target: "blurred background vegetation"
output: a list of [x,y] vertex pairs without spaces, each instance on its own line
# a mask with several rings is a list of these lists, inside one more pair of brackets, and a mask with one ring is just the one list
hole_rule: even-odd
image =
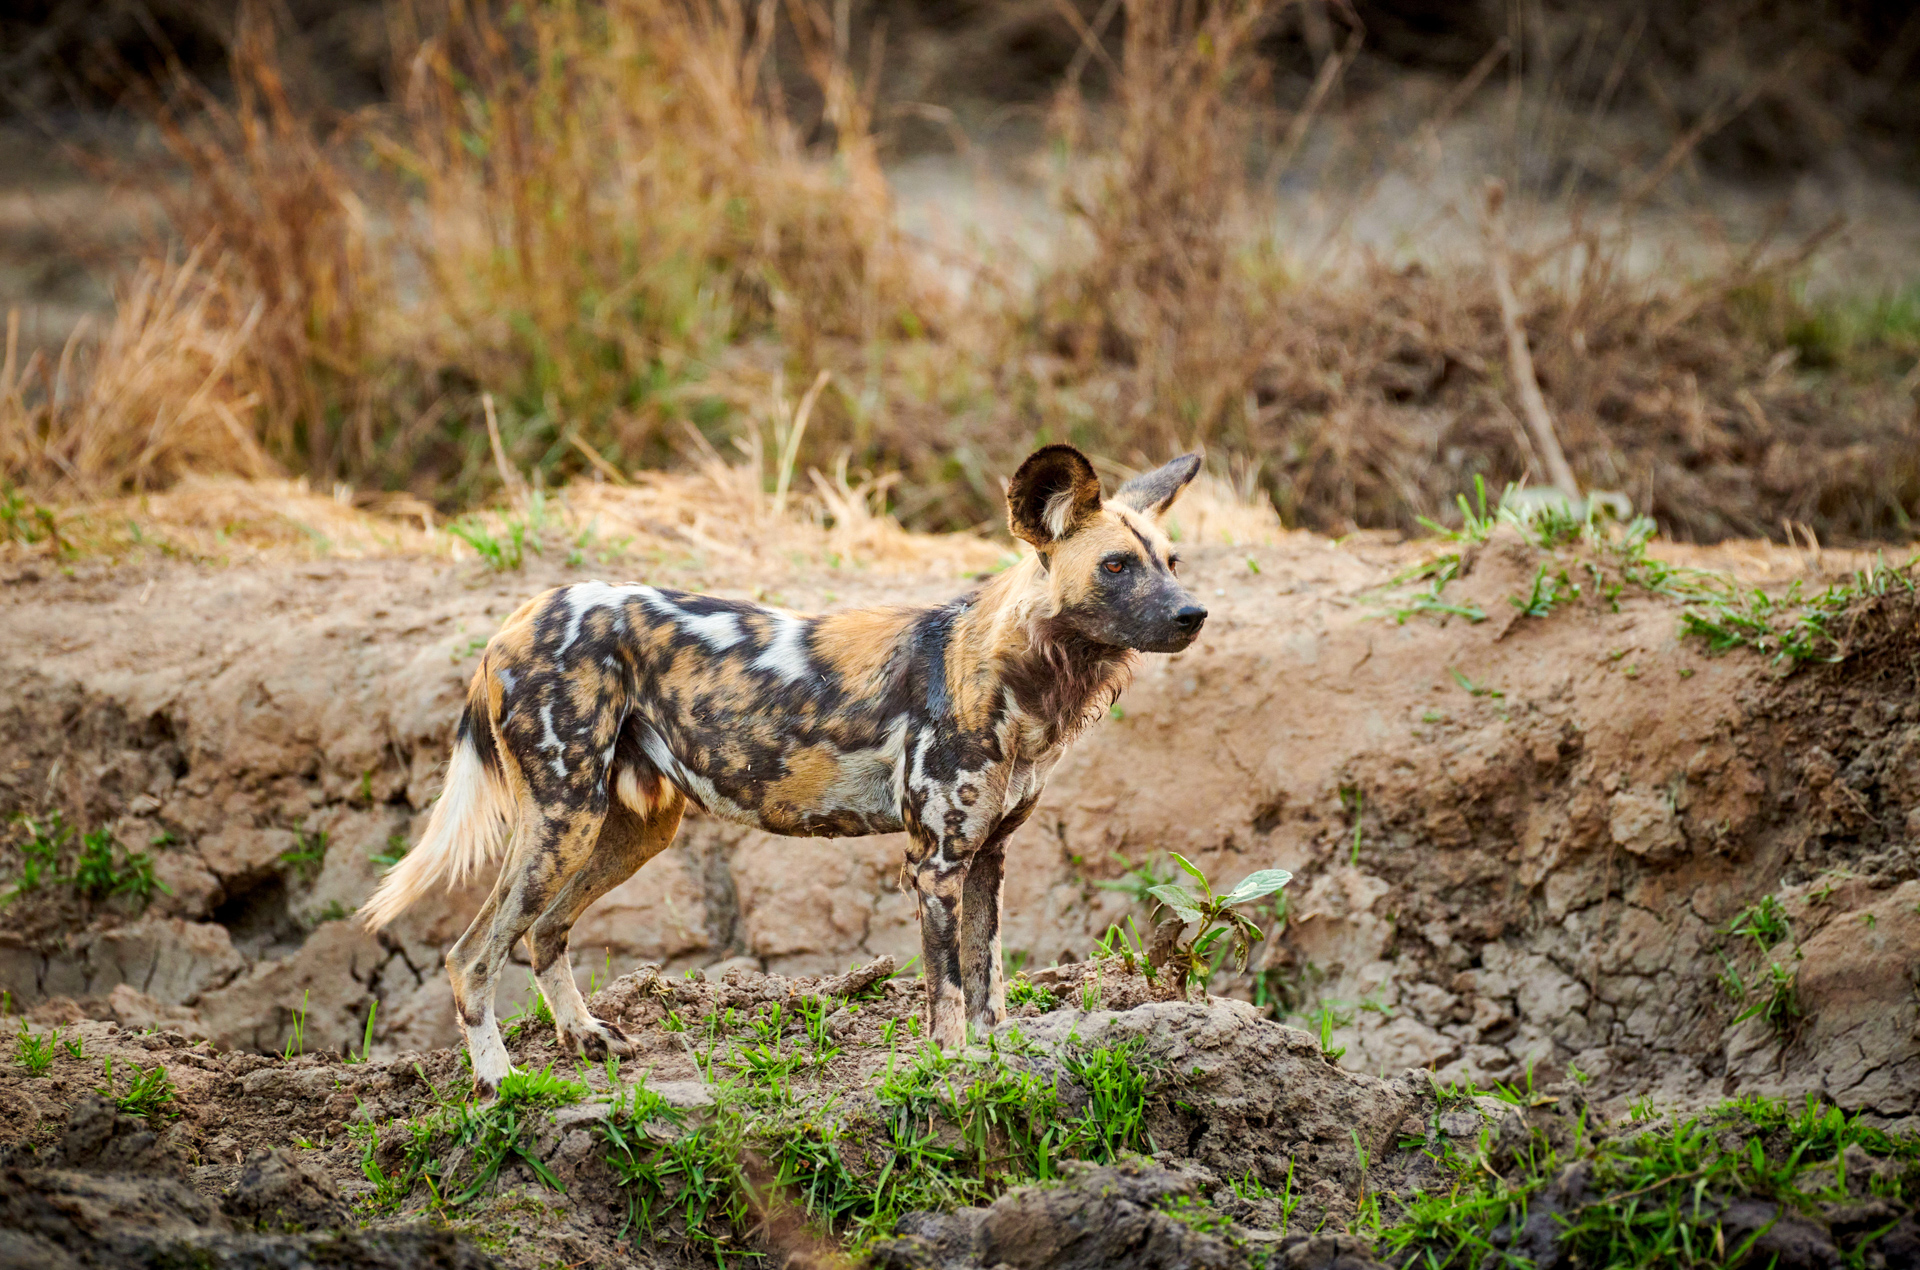
[[747,450],[770,489],[809,469],[862,473],[906,525],[944,530],[997,523],[1001,479],[1033,444],[1067,439],[1124,468],[1202,444],[1216,473],[1293,524],[1335,533],[1444,519],[1463,489],[1551,479],[1521,382],[1531,377],[1581,488],[1617,492],[1674,536],[1906,540],[1920,499],[1920,14],[1892,3],[1198,0],[246,0],[28,0],[0,20],[0,304],[11,312],[0,382],[0,466],[8,483],[62,504],[168,487],[190,472],[296,476],[362,505],[403,494],[449,512],[490,502],[514,481],[610,480]]

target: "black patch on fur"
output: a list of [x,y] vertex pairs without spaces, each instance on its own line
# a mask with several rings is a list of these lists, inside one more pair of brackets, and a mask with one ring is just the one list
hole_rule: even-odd
[[1110,707],[1125,684],[1133,655],[1129,650],[1091,641],[1057,618],[1037,625],[1031,648],[1023,655],[1008,660],[1003,678],[1023,710],[1041,719],[1058,735],[1072,736]]

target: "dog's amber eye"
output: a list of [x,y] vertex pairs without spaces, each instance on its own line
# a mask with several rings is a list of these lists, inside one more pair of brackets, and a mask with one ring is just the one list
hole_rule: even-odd
[[1104,567],[1107,572],[1111,574],[1118,574],[1122,572],[1125,567],[1124,561],[1116,559],[1110,560],[1104,562]]
[[1171,573],[1177,573],[1181,563],[1179,557],[1169,557],[1168,562],[1168,568]]

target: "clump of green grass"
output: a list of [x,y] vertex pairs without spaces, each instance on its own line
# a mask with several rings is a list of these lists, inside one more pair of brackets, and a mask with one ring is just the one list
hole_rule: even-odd
[[370,1121],[358,1120],[349,1123],[347,1133],[360,1147],[360,1168],[374,1190],[363,1202],[363,1207],[376,1216],[396,1211],[423,1181],[438,1199],[446,1166],[436,1150],[441,1127],[435,1117],[423,1117],[404,1125],[399,1167],[391,1173],[380,1164],[380,1129]]
[[[984,1202],[1013,1184],[1057,1178],[1063,1159],[1109,1160],[1153,1148],[1145,1128],[1152,1069],[1139,1042],[1073,1047],[1060,1056],[1065,1076],[1081,1094],[1072,1112],[1057,1083],[1031,1067],[1015,1065],[1035,1052],[1021,1037],[996,1035],[985,1058],[962,1058],[926,1044],[910,1056],[892,1058],[875,1092],[877,1124],[862,1113],[835,1113],[835,1100],[807,1109],[795,1104],[791,1082],[769,1079],[737,1060],[744,1053],[777,1053],[779,1041],[765,1012],[760,1032],[735,1043],[733,1065],[745,1074],[717,1085],[715,1114],[705,1123],[689,1130],[660,1105],[619,1101],[603,1132],[609,1147],[608,1161],[627,1200],[626,1230],[651,1237],[670,1214],[690,1245],[720,1262],[755,1255],[749,1236],[767,1202],[791,1203],[816,1225],[857,1245],[889,1233],[904,1212]],[[742,1163],[753,1156],[771,1164],[775,1184],[756,1188]]]
[[[1810,1096],[1802,1107],[1754,1096],[1730,1103],[1706,1115],[1659,1123],[1634,1134],[1598,1138],[1586,1133],[1583,1116],[1566,1147],[1555,1150],[1538,1130],[1513,1167],[1495,1175],[1478,1143],[1465,1153],[1446,1140],[1428,1150],[1453,1180],[1446,1188],[1416,1195],[1397,1214],[1365,1229],[1390,1257],[1433,1270],[1507,1264],[1503,1240],[1523,1223],[1533,1198],[1567,1165],[1583,1159],[1591,1166],[1587,1203],[1560,1219],[1559,1251],[1574,1264],[1599,1266],[1734,1267],[1766,1265],[1753,1251],[1762,1230],[1742,1235],[1727,1230],[1725,1215],[1734,1202],[1753,1197],[1819,1221],[1821,1202],[1851,1199],[1840,1158],[1851,1146],[1905,1167],[1876,1174],[1869,1184],[1875,1194],[1903,1203],[1920,1180],[1920,1137],[1894,1137]],[[1870,1233],[1847,1252],[1854,1265],[1883,1231]]]
[[38,818],[21,815],[17,820],[25,835],[24,841],[19,843],[20,875],[4,897],[9,902],[19,896],[36,892],[43,886],[60,880],[57,870],[61,854],[73,835],[71,827],[66,824],[62,813],[57,808],[44,817]]
[[304,829],[295,830],[295,846],[282,853],[279,858],[282,869],[303,880],[309,880],[318,873],[323,864],[328,848],[328,833],[324,830],[311,832]]
[[179,1114],[175,1106],[176,1090],[164,1066],[157,1063],[149,1070],[133,1064],[133,1076],[124,1092],[117,1092],[113,1061],[109,1055],[103,1062],[103,1084],[96,1090],[119,1110],[146,1117],[150,1120]]
[[1058,998],[1050,989],[1034,983],[1024,974],[1015,976],[1006,983],[1007,1002],[1010,1007],[1034,1006],[1043,1012],[1049,1012],[1059,1007]]
[[508,513],[497,517],[497,528],[480,516],[470,516],[448,525],[448,532],[467,543],[490,569],[497,572],[517,571],[524,566],[526,553],[542,554],[542,542],[550,527],[545,498],[540,490],[529,494],[524,513]]
[[143,908],[157,891],[171,894],[171,889],[155,876],[153,860],[149,853],[128,851],[117,842],[110,828],[105,827],[80,835],[71,873],[60,872],[61,860],[75,840],[74,832],[57,809],[42,817],[18,817],[26,839],[19,844],[20,877],[0,900],[1,904],[51,885],[70,885],[76,894],[92,902],[128,896]]
[[28,544],[51,542],[58,552],[65,553],[70,547],[62,536],[54,511],[20,493],[10,482],[0,482],[0,540]]
[[55,1044],[60,1039],[57,1027],[51,1036],[41,1036],[33,1032],[23,1020],[16,1037],[15,1060],[31,1077],[43,1076],[50,1069],[55,1057]]
[[1912,560],[1900,567],[1874,564],[1810,597],[1804,596],[1797,579],[1782,596],[1771,596],[1757,588],[1741,588],[1730,583],[1722,592],[1697,599],[1681,615],[1682,633],[1703,639],[1713,655],[1744,647],[1779,663],[1838,662],[1846,657],[1847,643],[1839,625],[1842,618],[1862,600],[1916,591]]
[[[1544,618],[1557,609],[1585,600],[1618,611],[1621,596],[1630,588],[1678,603],[1681,634],[1702,639],[1711,655],[1745,647],[1786,665],[1839,661],[1846,655],[1846,644],[1839,625],[1845,614],[1864,599],[1916,591],[1913,560],[1898,568],[1879,562],[1813,596],[1805,596],[1798,580],[1779,595],[1741,585],[1729,575],[1669,565],[1648,553],[1657,527],[1649,517],[1635,517],[1622,524],[1609,518],[1607,505],[1596,503],[1578,515],[1561,503],[1524,503],[1513,486],[1490,507],[1484,482],[1476,476],[1474,500],[1457,496],[1463,524],[1457,530],[1423,519],[1424,528],[1462,546],[1485,542],[1497,528],[1509,527],[1550,558],[1539,563],[1528,594],[1508,599],[1526,617]],[[1474,607],[1448,604],[1442,592],[1463,566],[1460,550],[1443,551],[1394,577],[1390,588],[1423,581],[1427,589],[1410,595],[1389,590],[1379,603],[1400,624],[1417,614],[1461,616],[1476,622],[1485,616]]]
[[448,1129],[453,1145],[468,1151],[465,1179],[451,1180],[446,1203],[453,1208],[463,1206],[494,1186],[502,1168],[514,1160],[526,1166],[546,1189],[563,1192],[564,1187],[531,1147],[527,1134],[531,1115],[584,1100],[589,1091],[586,1084],[555,1075],[550,1064],[539,1072],[514,1071],[501,1081],[495,1102],[485,1105],[463,1104],[448,1117]]

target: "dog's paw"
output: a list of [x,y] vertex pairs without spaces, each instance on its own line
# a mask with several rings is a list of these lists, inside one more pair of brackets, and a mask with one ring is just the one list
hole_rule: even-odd
[[561,1038],[563,1047],[576,1056],[589,1061],[600,1062],[611,1056],[618,1058],[628,1057],[635,1052],[634,1044],[621,1029],[610,1023],[595,1018],[589,1020],[583,1025],[563,1032]]

